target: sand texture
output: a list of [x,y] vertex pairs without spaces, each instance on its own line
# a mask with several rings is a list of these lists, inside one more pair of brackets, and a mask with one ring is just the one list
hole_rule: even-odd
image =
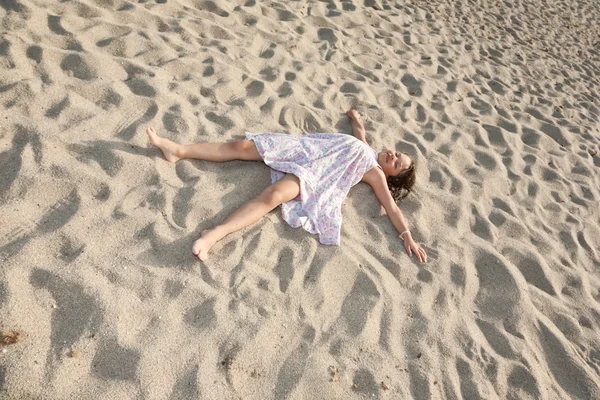
[[[0,399],[599,399],[600,391],[600,3],[596,0],[419,1],[97,0],[0,0]],[[415,238],[426,247],[430,263],[420,264],[406,255],[403,245],[368,185],[358,184],[343,204],[342,246],[323,246],[309,233],[287,226],[277,209],[259,222],[218,242],[205,264],[192,257],[191,246],[202,230],[212,227],[270,184],[269,168],[258,162],[211,163],[192,159],[168,164],[143,133],[149,125],[178,144],[242,139],[244,132],[282,132],[298,135],[314,132],[352,132],[345,112],[352,107],[362,114],[369,142],[375,149],[394,148],[414,154],[418,171],[416,191],[400,204]]]

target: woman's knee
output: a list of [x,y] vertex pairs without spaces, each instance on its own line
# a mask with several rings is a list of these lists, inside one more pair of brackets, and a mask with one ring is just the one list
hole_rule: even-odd
[[300,193],[300,186],[299,179],[293,175],[287,175],[283,179],[267,188],[262,195],[264,201],[274,207],[291,200],[297,197]]
[[258,152],[254,143],[252,140],[238,140],[230,144],[233,151],[238,159],[243,160],[262,160],[262,158]]

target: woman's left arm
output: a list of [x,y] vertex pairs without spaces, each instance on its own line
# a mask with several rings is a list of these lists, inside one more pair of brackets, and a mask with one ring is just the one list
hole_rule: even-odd
[[406,232],[402,237],[404,241],[404,246],[409,256],[414,253],[420,262],[427,262],[427,256],[424,250],[413,239],[403,215],[390,193],[383,171],[376,167],[367,172],[364,176],[362,180],[370,185],[374,191],[376,196],[380,203],[384,208],[392,224],[399,233]]

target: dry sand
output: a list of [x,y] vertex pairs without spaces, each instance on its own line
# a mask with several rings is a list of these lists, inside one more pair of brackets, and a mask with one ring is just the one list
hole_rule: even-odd
[[[399,399],[600,399],[600,155],[593,156],[600,146],[600,5],[597,0],[465,1],[338,1],[82,0],[78,1],[0,0],[0,327],[7,342],[0,356],[0,399],[341,399],[364,398]],[[184,161],[170,165],[148,142],[143,130],[153,125],[162,135],[181,143],[235,140],[245,132],[352,132],[344,112],[353,106],[361,112],[373,148],[395,147],[414,154],[418,163],[417,191],[401,204],[415,237],[425,245],[431,261],[423,266],[410,259],[368,186],[359,183],[345,202],[341,247],[321,246],[313,235],[287,226],[277,211],[216,245],[208,263],[200,263],[190,254],[192,241],[270,183],[269,169],[260,163]],[[21,332],[21,342],[10,344],[10,330]]]

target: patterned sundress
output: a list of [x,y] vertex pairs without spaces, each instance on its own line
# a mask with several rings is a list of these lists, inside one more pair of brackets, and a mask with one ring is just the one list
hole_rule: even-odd
[[289,225],[296,228],[301,226],[307,231],[313,234],[318,234],[320,243],[327,245],[340,245],[342,219],[341,208],[349,189],[360,181],[365,173],[378,165],[376,152],[365,143],[350,135],[337,133],[319,133],[300,136],[278,133],[266,133],[260,134],[246,133],[246,138],[254,141],[257,149],[264,161],[271,169],[271,179],[274,184],[284,177],[286,173],[294,174],[300,181],[300,196],[281,205],[282,217]]

